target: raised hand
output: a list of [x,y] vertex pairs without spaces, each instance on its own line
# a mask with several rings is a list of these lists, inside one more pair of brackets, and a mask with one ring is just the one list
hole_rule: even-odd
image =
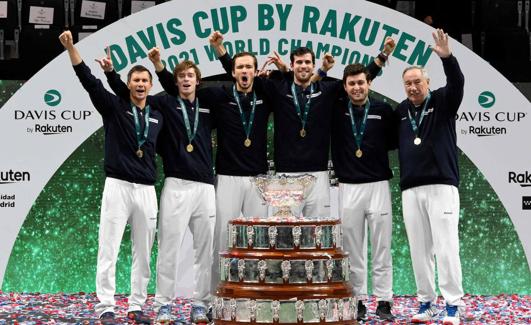
[[100,59],[95,59],[95,61],[99,63],[100,67],[106,72],[109,72],[113,70],[113,66],[112,61],[110,55],[110,47],[107,47],[106,52],[106,57],[104,57]]
[[219,57],[223,56],[226,52],[226,50],[223,44],[223,35],[222,33],[218,31],[214,31],[209,37],[209,42],[212,47],[217,53],[218,57]]
[[164,70],[164,65],[162,62],[160,53],[160,49],[157,47],[152,47],[148,52],[148,57],[149,59],[153,64],[157,72],[162,72],[160,71]]
[[396,46],[395,40],[389,36],[385,39],[384,43],[384,47],[382,51],[384,53],[388,56],[392,53]]
[[260,77],[267,77],[268,73],[266,72],[268,71],[267,66],[273,63],[272,62],[270,59],[267,59],[262,66],[258,71],[257,75]]
[[287,72],[288,71],[288,67],[285,63],[281,58],[277,51],[273,51],[273,54],[268,56],[268,61],[265,62],[269,64],[274,64],[277,68],[279,70],[283,72]]
[[322,65],[321,70],[325,72],[326,72],[333,68],[335,61],[334,57],[329,53],[325,53],[322,60]]
[[269,69],[267,69],[268,62],[266,61],[262,67],[258,72],[257,76],[260,77],[267,78],[271,72],[271,70]]
[[77,65],[81,63],[82,59],[79,53],[73,43],[73,39],[72,35],[70,31],[66,31],[61,34],[60,33],[59,39],[61,43],[67,51],[69,55],[71,62],[73,65]]
[[157,47],[152,47],[148,52],[148,57],[150,61],[154,64],[161,62],[160,49]]
[[66,31],[61,34],[60,33],[59,39],[61,43],[65,48],[66,49],[72,48],[73,46],[73,39],[72,35],[70,31]]
[[432,33],[435,42],[435,46],[431,46],[431,48],[438,56],[442,58],[446,58],[450,56],[451,55],[451,51],[448,42],[448,34],[446,33],[441,29],[437,29],[436,31]]
[[218,31],[214,31],[209,37],[209,43],[214,47],[219,46],[222,44],[223,40],[223,35],[222,33]]

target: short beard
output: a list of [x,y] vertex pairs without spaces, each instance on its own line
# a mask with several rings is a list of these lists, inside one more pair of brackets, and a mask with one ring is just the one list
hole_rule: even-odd
[[295,75],[296,80],[300,82],[301,83],[306,83],[311,80],[311,78],[312,74],[310,73],[308,73],[308,77],[306,79],[302,79],[297,75]]

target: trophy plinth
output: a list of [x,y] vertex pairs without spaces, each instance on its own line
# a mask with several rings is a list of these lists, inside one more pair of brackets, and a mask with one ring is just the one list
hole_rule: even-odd
[[293,218],[292,208],[299,206],[303,203],[307,192],[311,189],[315,182],[316,177],[308,174],[294,176],[281,174],[282,175],[260,175],[252,178],[253,182],[258,189],[264,201],[269,205],[278,209],[273,215],[273,218],[285,219]]
[[357,302],[350,281],[350,267],[348,254],[342,250],[342,237],[339,219],[322,216],[318,219],[306,218],[293,215],[291,209],[301,205],[315,182],[315,176],[306,174],[296,176],[284,175],[252,177],[253,181],[265,202],[277,210],[273,217],[237,218],[228,221],[228,246],[226,251],[220,252],[219,275],[220,284],[217,288],[212,313],[215,325],[246,325],[255,324],[290,325],[309,324],[356,325]]

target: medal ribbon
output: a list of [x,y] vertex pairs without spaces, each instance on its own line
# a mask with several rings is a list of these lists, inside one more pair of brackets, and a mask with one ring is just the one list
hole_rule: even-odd
[[368,97],[364,108],[364,115],[362,120],[360,124],[360,131],[358,132],[356,124],[351,101],[349,101],[348,105],[348,109],[349,111],[352,130],[356,142],[357,148],[357,149],[361,149],[361,144],[365,131],[367,118],[370,105],[370,101]]
[[427,98],[426,96],[425,102],[422,109],[421,114],[418,125],[417,124],[415,120],[416,119],[412,117],[409,107],[408,110],[408,115],[410,122],[412,130],[417,138],[419,137],[419,128],[422,122],[425,115],[426,115],[426,111],[427,105],[431,97],[431,92],[429,92]]
[[135,105],[131,104],[131,109],[133,114],[135,126],[136,137],[137,139],[138,148],[139,150],[144,143],[145,143],[148,136],[149,130],[149,125],[150,107],[148,104],[145,108],[145,125],[144,132],[142,135],[141,128],[139,117]]
[[301,113],[301,111],[294,83],[292,83],[291,87],[291,91],[293,98],[294,104],[298,115],[301,121],[302,125],[302,129],[305,129],[305,127],[307,120],[308,114],[310,109],[310,105],[311,97],[313,93],[313,84],[310,84],[310,96],[307,101],[304,108],[304,112]]
[[190,144],[196,135],[199,122],[199,101],[197,97],[195,101],[196,102],[195,107],[195,121],[193,129],[193,132],[191,129],[190,121],[188,116],[187,109],[187,108],[183,100],[179,97],[177,97],[178,100],[182,111],[185,125],[189,141]]
[[234,84],[233,86],[233,95],[238,106],[245,134],[246,134],[246,138],[249,139],[253,124],[254,120],[255,111],[257,98],[255,93],[253,90],[253,97],[252,106],[250,114],[249,119],[248,121],[245,120],[245,116],[241,106],[241,104],[239,96],[236,90],[236,86]]

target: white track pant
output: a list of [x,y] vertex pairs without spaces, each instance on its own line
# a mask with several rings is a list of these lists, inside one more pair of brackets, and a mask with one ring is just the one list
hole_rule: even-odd
[[193,304],[207,306],[210,302],[210,276],[212,252],[212,238],[215,219],[215,194],[213,185],[204,183],[168,177],[165,181],[161,196],[158,236],[157,281],[155,300],[155,310],[164,305],[171,304],[177,295],[176,289],[178,269],[181,251],[186,229],[189,228],[193,237],[193,247],[195,251],[193,270],[194,270],[194,281]]
[[328,171],[318,171],[320,172],[282,173],[278,173],[292,176],[295,175],[300,175],[309,174],[315,176],[316,178],[314,185],[309,189],[311,190],[305,192],[305,199],[301,207],[295,208],[291,208],[295,216],[299,216],[301,212],[305,218],[314,219],[325,217],[330,217],[330,189]]
[[446,302],[451,305],[465,306],[461,299],[463,295],[461,267],[459,253],[458,227],[460,206],[458,189],[454,186],[437,184],[415,187],[402,192],[403,210],[404,221],[409,241],[413,268],[417,287],[418,301],[423,302],[435,302],[437,297],[435,286],[435,260],[437,263],[439,288]]
[[373,292],[378,301],[392,301],[393,296],[392,285],[393,274],[391,250],[392,228],[392,213],[390,189],[388,181],[359,184],[339,183],[339,215],[342,221],[344,250],[348,251],[351,265],[350,274],[354,293],[358,299],[365,300],[367,295],[366,251],[365,247],[366,239],[366,224],[368,225],[371,235],[372,270]]
[[257,217],[266,218],[268,212],[268,208],[255,185],[251,181],[249,176],[238,176],[218,175],[216,185],[216,218],[214,235],[211,291],[214,295],[220,280],[219,261],[219,253],[227,248],[228,239],[227,226],[229,221],[242,215],[246,218]]
[[147,296],[147,287],[150,277],[150,256],[156,228],[157,208],[157,199],[154,186],[148,185],[136,184],[108,177],[105,182],[102,200],[99,230],[99,241],[96,278],[96,291],[99,302],[95,307],[96,313],[100,315],[105,312],[114,311],[115,301],[114,297],[115,291],[115,272],[121,240],[127,223],[131,225],[132,258],[131,281],[131,293],[128,299],[129,305],[129,311],[141,310]]

